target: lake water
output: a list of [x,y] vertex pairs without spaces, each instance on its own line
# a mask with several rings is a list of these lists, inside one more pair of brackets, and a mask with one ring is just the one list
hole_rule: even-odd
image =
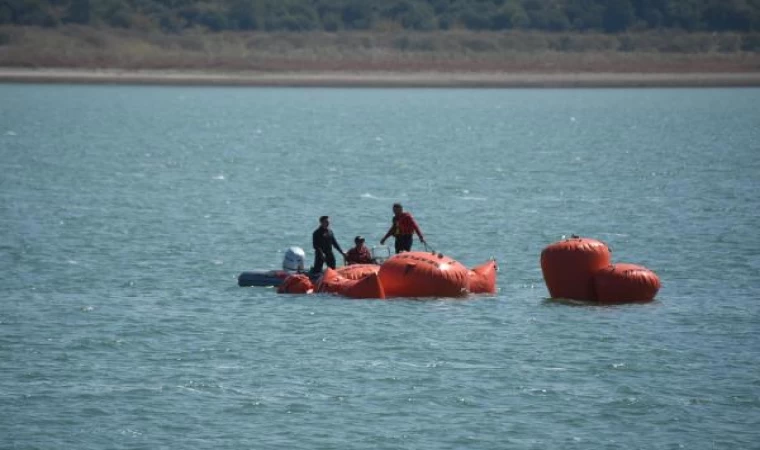
[[[121,87],[0,85],[0,448],[371,449],[744,449],[760,447],[760,90],[407,90]],[[335,297],[278,295],[269,288],[238,288],[235,277],[244,270],[277,268],[288,245],[308,247],[319,216],[330,214],[338,241],[347,249],[357,233],[375,246],[390,224],[392,203],[398,201],[414,214],[433,248],[472,266],[495,256],[500,264],[498,295],[459,300],[353,301]],[[608,242],[615,261],[646,265],[661,277],[662,288],[652,304],[611,307],[575,306],[548,301],[539,263],[541,249],[573,233]]]

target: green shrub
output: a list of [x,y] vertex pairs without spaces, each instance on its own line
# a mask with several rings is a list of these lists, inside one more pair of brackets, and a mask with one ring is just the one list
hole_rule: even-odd
[[747,35],[743,37],[741,45],[741,50],[748,52],[760,52],[760,34],[750,34],[752,35]]

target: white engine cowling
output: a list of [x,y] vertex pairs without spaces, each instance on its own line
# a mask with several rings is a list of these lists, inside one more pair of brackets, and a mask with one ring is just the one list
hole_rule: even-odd
[[303,271],[305,266],[305,253],[303,249],[299,247],[294,246],[288,248],[285,253],[283,263],[283,269],[293,271]]

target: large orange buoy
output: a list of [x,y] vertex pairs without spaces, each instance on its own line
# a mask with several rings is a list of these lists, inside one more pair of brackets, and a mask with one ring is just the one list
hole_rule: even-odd
[[467,294],[469,277],[467,268],[457,261],[441,254],[422,252],[404,252],[393,256],[384,262],[381,266],[378,274],[383,288],[387,297],[459,297]]
[[385,294],[377,273],[370,273],[363,278],[359,279],[349,279],[342,276],[335,270],[327,268],[318,282],[316,291],[320,293],[329,293],[341,295],[349,298],[360,299],[385,299]]
[[541,252],[541,267],[546,285],[552,298],[562,298],[580,300],[596,300],[593,277],[598,270],[610,265],[610,253],[607,245],[596,239],[573,237],[550,245]]
[[376,264],[352,264],[335,269],[337,273],[345,278],[354,280],[363,278],[370,274],[379,272],[380,266]]
[[277,288],[277,293],[282,294],[304,294],[313,293],[314,287],[308,276],[304,274],[294,274],[287,277]]
[[653,300],[660,287],[660,280],[654,272],[642,266],[624,263],[616,263],[602,269],[595,274],[594,280],[598,302],[608,304],[636,302],[648,302]]
[[495,260],[491,260],[468,271],[469,281],[468,285],[470,293],[476,294],[485,293],[496,293],[496,278],[498,267]]

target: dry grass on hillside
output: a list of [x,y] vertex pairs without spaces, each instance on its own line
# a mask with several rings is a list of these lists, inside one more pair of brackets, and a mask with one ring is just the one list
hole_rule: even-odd
[[552,73],[571,72],[633,72],[654,73],[677,72],[760,72],[760,53],[741,51],[757,37],[734,34],[693,34],[652,32],[617,36],[601,34],[555,34],[528,32],[480,33],[461,31],[426,33],[401,32],[303,33],[208,33],[198,32],[175,35],[147,32],[69,26],[55,29],[0,27],[0,67],[110,68],[127,69],[186,69],[220,71],[339,71],[538,72]]

